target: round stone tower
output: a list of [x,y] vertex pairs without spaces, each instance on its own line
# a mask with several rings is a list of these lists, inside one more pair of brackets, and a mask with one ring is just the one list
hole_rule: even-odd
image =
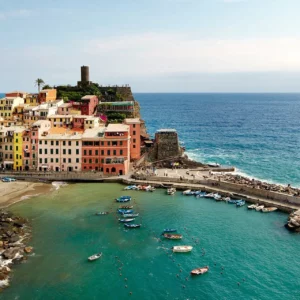
[[81,82],[84,83],[88,83],[90,81],[89,78],[89,67],[87,66],[82,66],[81,69]]

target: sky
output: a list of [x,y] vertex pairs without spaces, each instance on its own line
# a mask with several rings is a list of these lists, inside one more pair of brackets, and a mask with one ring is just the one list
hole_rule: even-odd
[[103,85],[118,85],[129,84],[134,92],[300,92],[300,0],[105,0],[90,0],[86,1],[70,0],[25,0],[0,0],[0,93],[15,90],[35,91],[34,81],[41,77],[49,85],[75,85],[80,78],[80,66],[87,64],[90,68],[90,80]]

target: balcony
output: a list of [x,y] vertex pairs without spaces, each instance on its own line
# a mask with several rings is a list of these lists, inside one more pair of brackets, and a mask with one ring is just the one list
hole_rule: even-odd
[[104,164],[124,164],[125,160],[124,158],[106,158]]

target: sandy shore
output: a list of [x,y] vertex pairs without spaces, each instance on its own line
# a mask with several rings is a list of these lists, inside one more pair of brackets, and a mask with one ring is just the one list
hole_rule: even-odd
[[38,183],[22,181],[18,181],[14,182],[10,182],[6,183],[0,182],[0,208],[8,207],[9,206],[17,202],[24,200],[28,197],[49,192],[52,187],[52,185],[43,183]]

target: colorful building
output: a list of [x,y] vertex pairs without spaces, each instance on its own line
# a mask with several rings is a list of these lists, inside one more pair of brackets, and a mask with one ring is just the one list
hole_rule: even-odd
[[25,131],[25,127],[16,127],[15,131],[14,129],[13,140],[13,162],[14,160],[13,168],[15,171],[19,171],[23,170],[23,163],[22,159],[23,155],[23,132]]
[[24,99],[20,97],[6,97],[1,99],[0,100],[0,116],[6,119],[13,119],[13,115],[12,114],[15,107],[20,105],[23,104],[24,104]]
[[118,102],[100,102],[98,105],[98,111],[101,112],[126,112],[133,113],[134,111],[134,101],[120,101]]
[[83,97],[82,97],[80,102],[72,102],[73,108],[76,110],[80,110],[82,115],[93,115],[95,111],[99,101],[97,96],[93,95],[87,95]]
[[131,161],[138,160],[141,156],[141,123],[139,119],[137,118],[129,118],[124,120],[124,124],[128,125],[130,128],[130,157]]
[[57,90],[55,89],[47,89],[40,91],[38,96],[39,102],[40,103],[42,103],[56,100],[57,96]]

